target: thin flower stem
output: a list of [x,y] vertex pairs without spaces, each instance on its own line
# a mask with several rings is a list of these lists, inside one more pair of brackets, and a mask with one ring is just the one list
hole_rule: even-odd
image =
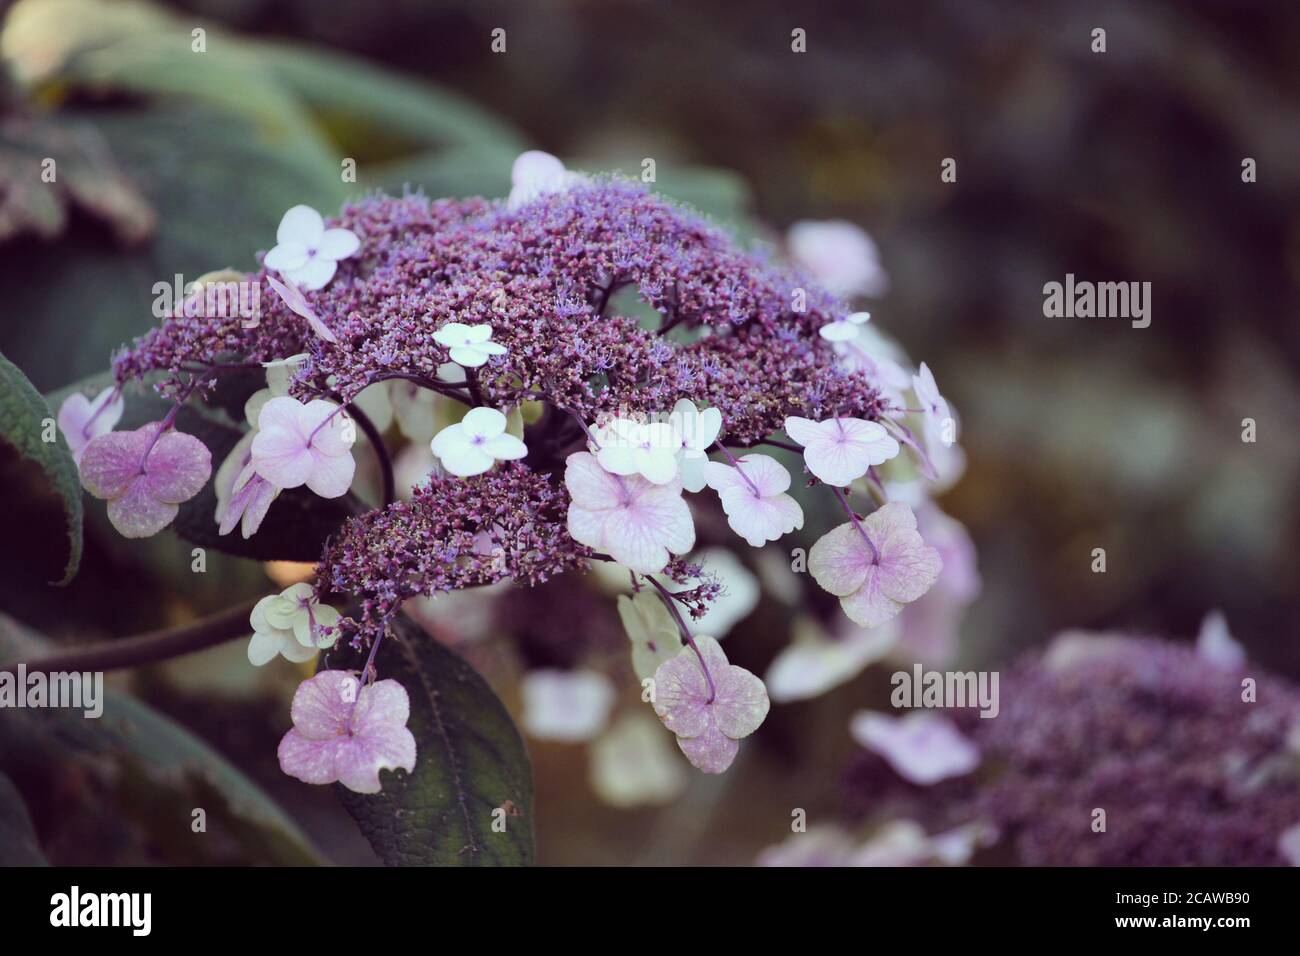
[[868,535],[860,520],[851,507],[846,497],[841,489],[832,485],[828,485],[837,498],[853,524],[869,547],[873,557],[873,563],[878,564],[880,559],[879,551]]
[[348,721],[348,727],[350,732],[359,703],[362,689],[365,685],[373,667],[379,647],[387,633],[387,626],[376,637],[372,643],[364,665],[359,678],[356,699],[352,702],[352,706]]
[[91,428],[97,418],[112,404],[116,397],[121,391],[121,385],[115,385],[109,397],[103,403],[89,418],[83,427],[82,432],[83,437],[89,438]]
[[411,373],[398,373],[394,372],[378,375],[368,380],[367,385],[376,384],[384,381],[395,380],[409,381],[421,387],[453,399],[467,405],[471,405],[472,401],[469,396],[456,391],[457,386],[450,383],[444,383]]
[[218,363],[207,365],[200,363],[182,363],[177,367],[179,371],[224,373],[232,371],[259,369],[265,369],[266,364],[262,362],[250,361],[248,362]]
[[868,487],[877,503],[881,505],[888,503],[888,496],[884,484],[879,475],[875,466],[868,467]]
[[580,415],[575,411],[569,408],[559,405],[555,406],[570,415],[577,423],[590,444],[599,452],[600,446],[590,431]]
[[[181,627],[157,630],[128,638],[111,640],[72,648],[33,660],[21,662],[28,673],[107,671],[153,663],[201,650],[252,633],[249,617],[257,601],[250,601]],[[19,662],[0,665],[0,673],[16,673]]]
[[163,433],[171,428],[180,410],[198,385],[212,370],[208,369],[207,371],[195,374],[175,402],[162,421],[152,437],[141,458],[139,467],[142,474],[145,470],[145,463]]
[[757,497],[762,498],[761,493],[753,481],[745,474],[741,468],[741,464],[726,447],[720,441],[714,443]]
[[711,704],[716,699],[716,688],[711,674],[703,656],[676,606],[674,595],[650,575],[643,575],[643,579],[654,587],[675,620],[684,641],[694,652],[698,659],[706,680],[709,691],[707,703]]
[[308,446],[310,446],[317,434],[333,420],[335,416],[343,412],[345,408],[349,407],[340,403],[325,419],[314,428],[308,438]]
[[476,369],[470,368],[465,368],[466,383],[473,405],[478,406],[482,406],[486,404],[483,397],[478,381]]
[[355,404],[348,404],[348,411],[366,435],[373,449],[381,471],[383,490],[383,504],[386,508],[395,498],[395,481],[392,463],[382,437],[372,420]]

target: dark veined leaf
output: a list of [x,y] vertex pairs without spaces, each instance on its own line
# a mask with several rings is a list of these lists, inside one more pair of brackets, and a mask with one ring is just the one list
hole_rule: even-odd
[[[53,416],[46,402],[19,368],[0,354],[0,458],[0,467],[10,478],[17,478],[23,462],[33,463],[39,467],[61,501],[68,543],[68,555],[60,585],[72,581],[80,562],[83,530],[82,498],[78,471],[65,441],[53,426]],[[9,498],[11,507],[17,498]]]
[[[257,785],[195,735],[134,697],[104,689],[101,716],[87,719],[82,708],[7,708],[0,713],[0,773],[10,776],[38,823],[46,855],[58,863],[171,864],[258,863],[284,865],[316,865],[322,857],[296,825]],[[49,643],[11,619],[0,614],[0,663],[39,656]],[[194,810],[202,809],[200,828]]]
[[[469,866],[530,864],[534,857],[531,767],[524,744],[507,711],[486,682],[468,663],[403,616],[377,653],[378,679],[395,678],[406,688],[411,702],[410,728],[418,744],[415,772],[382,773],[383,791],[375,795],[358,794],[337,785],[338,796],[382,860],[390,866]],[[362,659],[348,648],[322,657],[321,669],[360,668]]]

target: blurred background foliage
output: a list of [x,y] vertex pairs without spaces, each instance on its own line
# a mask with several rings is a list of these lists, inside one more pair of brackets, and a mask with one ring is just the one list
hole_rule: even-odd
[[[1298,488],[1300,187],[1300,6],[1253,0],[1005,4],[986,0],[788,4],[554,0],[524,5],[483,0],[175,0],[167,5],[89,0],[24,0],[11,8],[0,42],[7,74],[0,147],[0,348],[46,393],[105,368],[110,351],[151,325],[152,284],[229,266],[249,269],[287,207],[302,201],[327,210],[368,189],[422,188],[432,196],[506,193],[511,159],[524,147],[550,150],[575,168],[638,171],[641,157],[655,157],[661,190],[692,203],[753,241],[772,244],[795,219],[851,219],[876,237],[892,288],[870,307],[876,323],[929,365],[961,414],[968,472],[942,503],[975,537],[985,590],[964,620],[959,663],[994,666],[1067,626],[1191,637],[1205,612],[1219,606],[1254,660],[1300,677],[1300,521]],[[780,706],[724,778],[693,775],[687,792],[662,812],[613,810],[583,788],[589,757],[582,746],[533,742],[541,862],[744,862],[788,832],[789,807],[833,813],[851,711],[886,699],[888,673],[880,667],[816,701]],[[189,573],[190,545],[172,536],[132,543],[106,532],[101,509],[90,508],[83,573],[65,592],[33,586],[21,567],[5,575],[4,608],[58,640],[87,640],[177,621],[269,588],[263,569],[210,552],[207,575]],[[268,789],[335,860],[371,859],[327,794],[280,778],[273,760],[294,668],[251,673],[238,644],[130,678],[134,690],[196,731]],[[575,650],[570,619],[550,635],[537,614],[487,615],[491,635],[468,653],[515,709],[519,669],[625,652],[610,598],[569,580],[527,598],[533,607],[584,601],[583,634]],[[1041,287],[1069,273],[1081,279],[1152,282],[1153,324],[1141,330],[1120,319],[1044,318]],[[734,661],[761,674],[789,637],[794,610],[767,593],[726,646]],[[54,198],[23,188],[35,157],[56,156],[64,185]],[[1091,53],[1090,31],[1107,28],[1108,52]],[[790,52],[792,28],[807,30],[808,53]],[[957,159],[958,182],[939,181],[943,158]],[[1107,549],[1107,574],[1090,572],[1095,547]],[[357,183],[341,182],[340,162],[357,159]],[[205,55],[190,52],[193,28],[207,30]],[[1242,183],[1242,158],[1258,162],[1258,182]],[[508,51],[492,53],[490,32],[505,27]],[[1258,442],[1240,440],[1245,417],[1257,421]],[[12,533],[40,554],[17,513]]]

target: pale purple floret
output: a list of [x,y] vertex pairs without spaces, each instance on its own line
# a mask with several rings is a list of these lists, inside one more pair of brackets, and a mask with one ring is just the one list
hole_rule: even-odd
[[171,430],[158,434],[163,424],[155,421],[131,432],[111,432],[96,438],[87,445],[80,464],[82,485],[91,495],[108,501],[107,514],[114,527],[124,536],[130,538],[149,537],[166,527],[178,515],[178,506],[198,493],[211,475],[211,454],[203,443],[193,436]]
[[787,492],[791,482],[790,473],[770,456],[752,454],[741,457],[734,466],[710,461],[703,466],[708,486],[717,492],[730,527],[753,547],[760,547],[804,525],[802,508]]
[[384,679],[358,689],[358,678],[354,673],[328,669],[303,682],[296,691],[290,708],[294,727],[284,735],[277,751],[282,772],[314,785],[336,782],[358,793],[378,793],[381,789],[379,770],[413,770],[416,758],[416,741],[406,726],[411,707],[406,690],[396,680]]
[[821,587],[839,598],[842,608],[851,620],[863,627],[875,627],[895,617],[905,606],[923,596],[936,581],[942,568],[942,561],[937,550],[924,542],[916,528],[916,519],[910,508],[901,502],[890,502],[860,521],[847,522],[830,531],[815,543],[809,554],[808,569]]
[[643,573],[656,573],[664,569],[672,554],[684,554],[694,548],[695,532],[690,510],[683,499],[680,477],[663,484],[655,484],[638,474],[620,476],[606,472],[589,452],[577,452],[568,457],[564,481],[571,496],[567,526],[573,539],[611,557],[631,570]]
[[339,406],[317,399],[304,404],[291,397],[283,396],[270,399],[262,408],[258,422],[258,432],[251,445],[252,464],[256,472],[277,488],[287,489],[306,484],[313,492],[327,498],[340,497],[348,491],[355,472],[355,461],[350,450],[356,434],[346,428]]
[[[654,678],[655,693],[654,708],[664,725],[678,737],[679,747],[695,767],[707,773],[722,773],[731,765],[739,749],[738,740],[753,733],[766,717],[770,704],[766,689],[760,679],[743,668],[730,664],[717,641],[710,636],[695,637],[697,650],[687,646],[657,669]],[[708,669],[708,676],[701,665],[701,656]]]
[[974,770],[980,763],[979,751],[945,716],[918,710],[901,717],[867,711],[862,711],[854,715],[850,727],[852,735],[859,744],[884,757],[897,773],[915,784],[928,785],[950,777],[962,776]]

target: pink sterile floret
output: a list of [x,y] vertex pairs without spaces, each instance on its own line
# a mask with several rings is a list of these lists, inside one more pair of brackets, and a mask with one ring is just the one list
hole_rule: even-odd
[[738,740],[754,732],[766,717],[770,704],[766,689],[761,680],[743,668],[730,664],[717,641],[710,636],[695,637],[695,643],[708,669],[707,678],[694,649],[686,647],[676,656],[658,667],[654,678],[655,690],[654,709],[666,727],[677,735],[680,748],[694,766],[707,773],[722,773],[730,766],[739,749]]
[[321,784],[337,782],[358,793],[380,792],[379,770],[414,770],[417,743],[406,725],[411,710],[407,692],[397,680],[384,679],[357,690],[358,678],[354,673],[328,669],[303,682],[296,691],[291,706],[292,729],[285,734],[277,751],[282,772],[308,783]]
[[170,430],[158,435],[163,423],[153,422],[131,432],[111,432],[93,439],[85,448],[80,465],[82,485],[91,495],[108,501],[107,514],[112,524],[123,536],[131,538],[148,537],[163,529],[177,516],[179,504],[188,500],[199,492],[211,474],[211,454],[201,441],[190,435]]
[[840,598],[842,608],[851,620],[863,627],[874,627],[896,616],[905,605],[919,599],[935,583],[942,568],[942,561],[937,550],[926,543],[916,530],[916,517],[907,505],[895,501],[885,505],[858,523],[847,522],[830,531],[815,543],[809,554],[808,569],[821,588]]

